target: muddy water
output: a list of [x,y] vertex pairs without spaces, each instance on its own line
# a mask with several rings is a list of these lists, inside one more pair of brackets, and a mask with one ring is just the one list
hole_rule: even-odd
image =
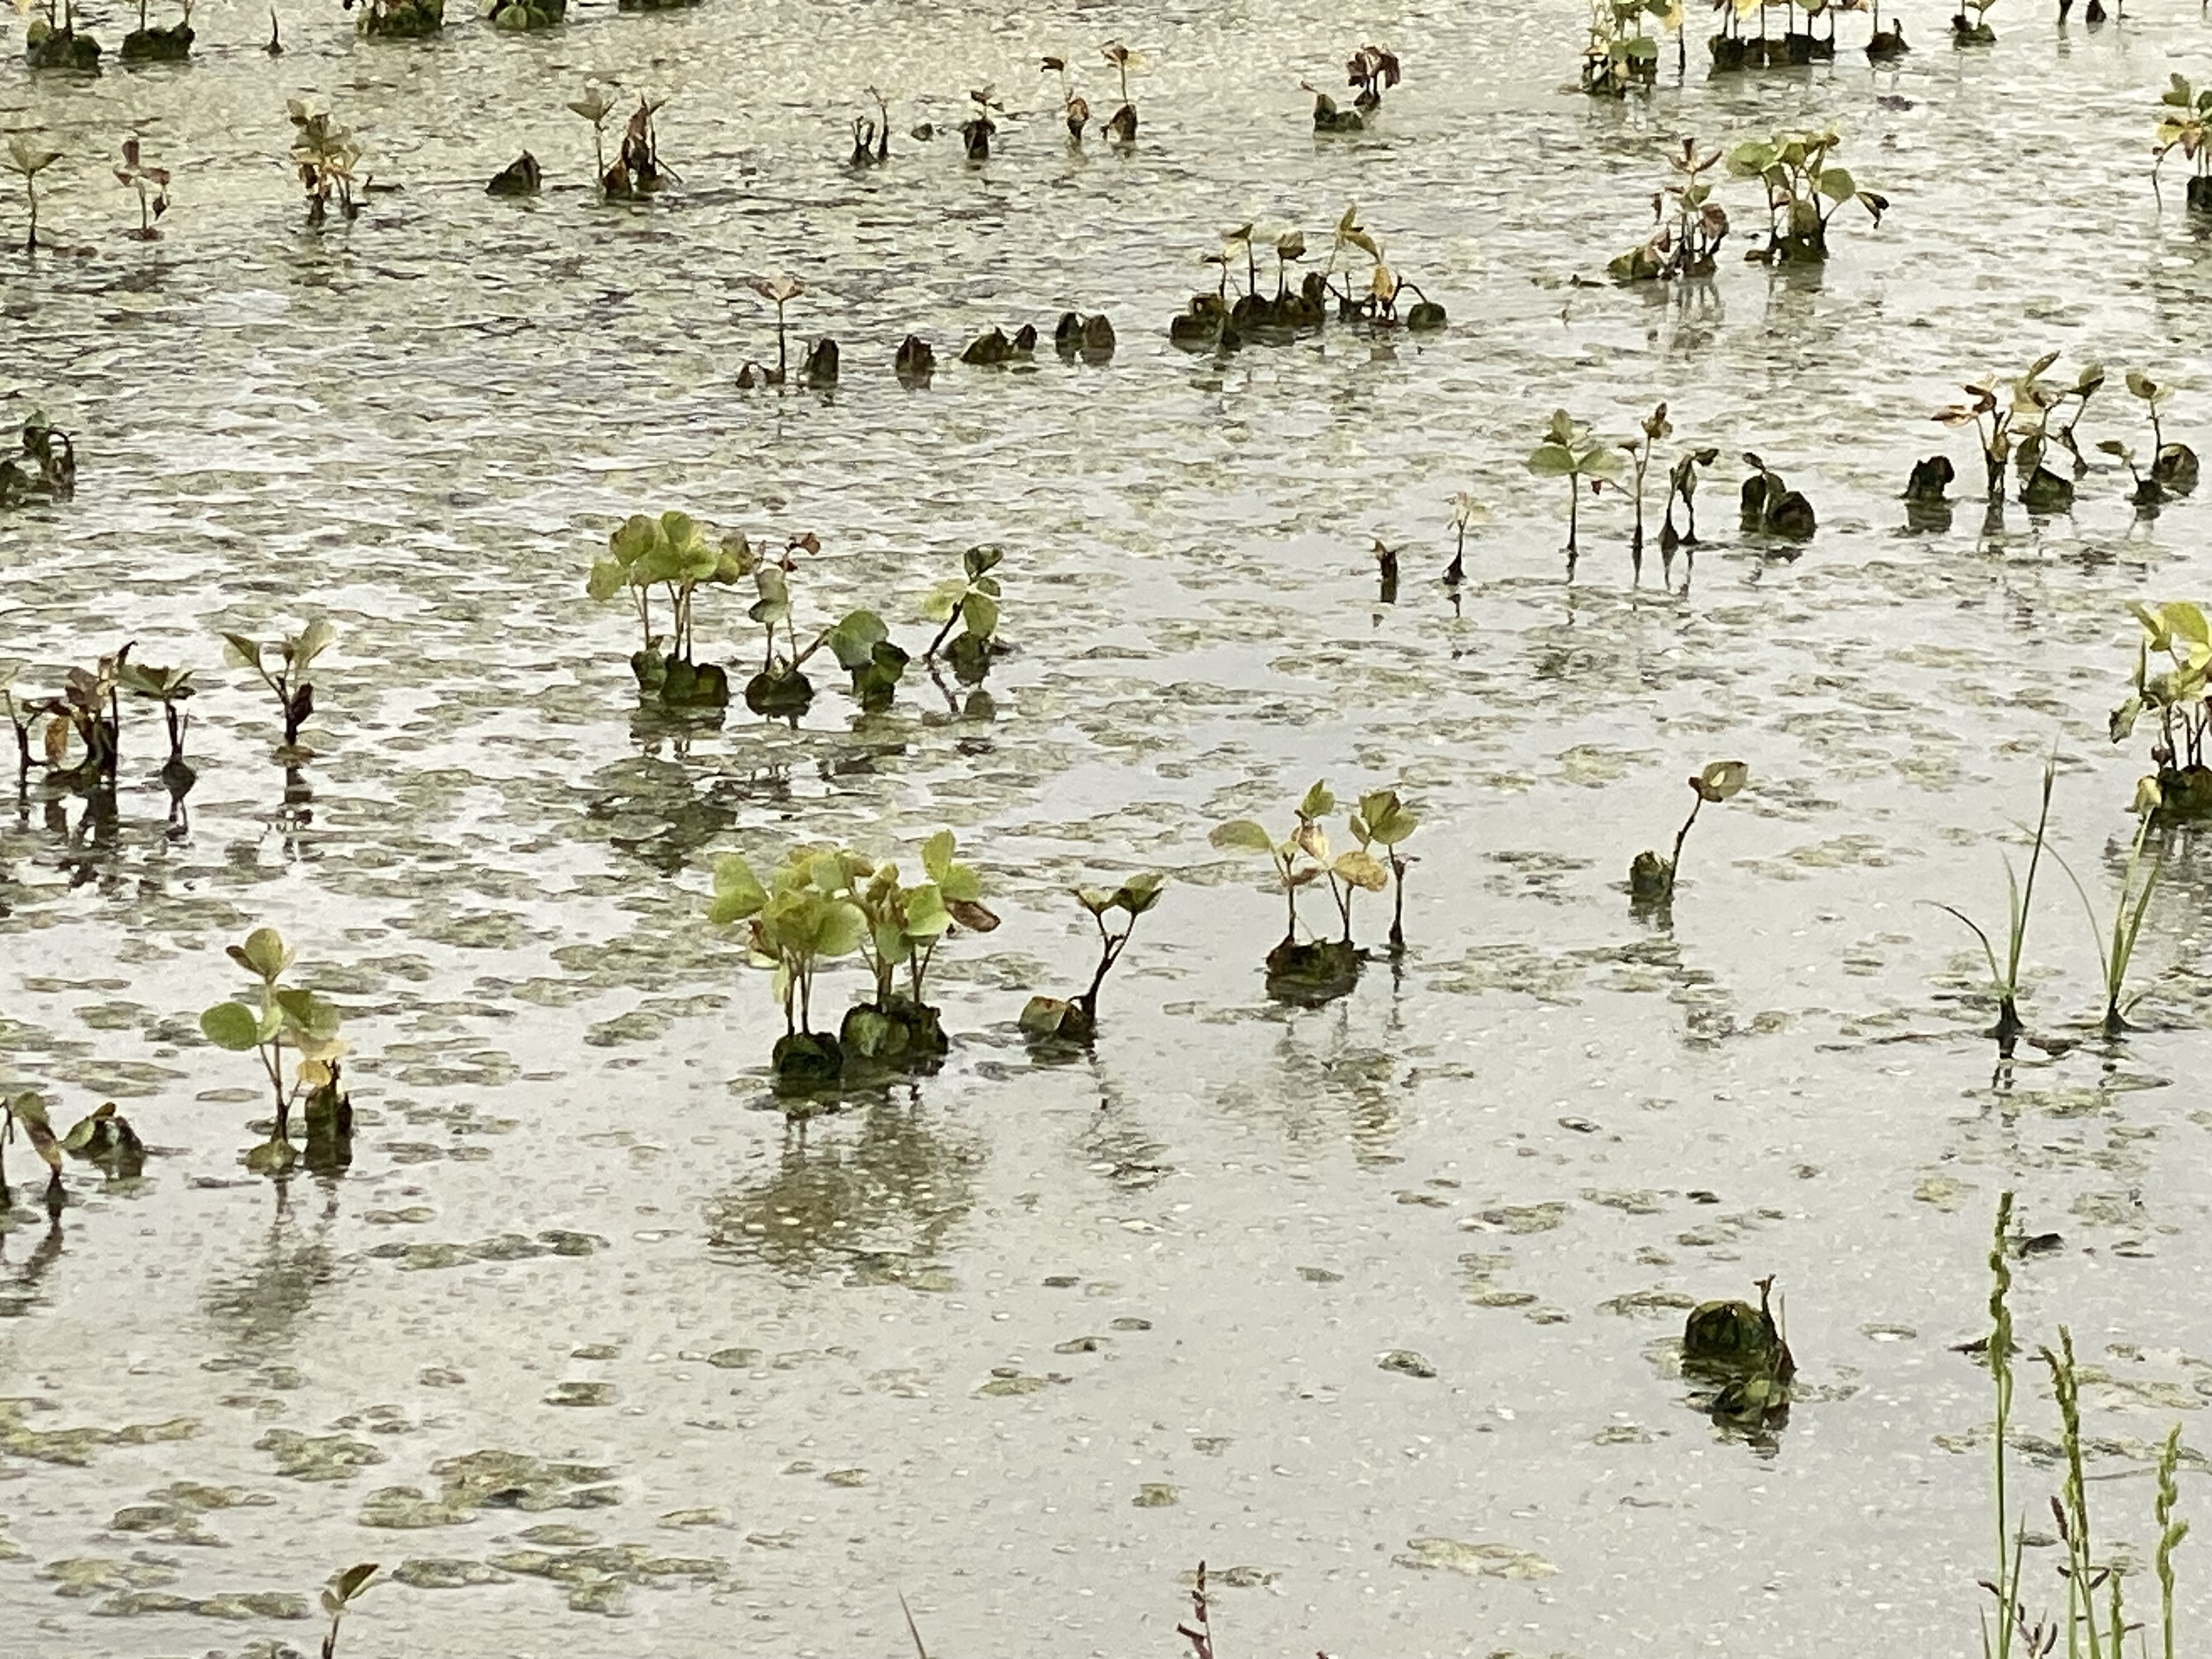
[[[2104,713],[2122,695],[2130,600],[2212,588],[2197,503],[2138,523],[2108,472],[2069,516],[1908,534],[1894,495],[1911,461],[1973,452],[1924,416],[1959,382],[2042,352],[2145,366],[2185,386],[2168,434],[2204,445],[2206,246],[2143,183],[2153,93],[2203,64],[2197,20],[2059,33],[2000,10],[1994,51],[1954,53],[1934,9],[1907,15],[1921,50],[1876,74],[1834,66],[1595,106],[1559,91],[1580,41],[1571,6],[1387,9],[1358,26],[1399,50],[1408,81],[1378,135],[1316,144],[1296,82],[1333,76],[1354,27],[1322,10],[588,6],[530,39],[459,21],[441,40],[356,44],[337,11],[285,16],[285,53],[252,7],[197,12],[191,69],[0,78],[0,125],[52,139],[46,225],[85,258],[15,259],[0,377],[9,422],[36,402],[80,435],[83,477],[68,509],[0,520],[7,655],[46,682],[127,637],[140,655],[203,665],[191,749],[200,780],[172,834],[143,709],[112,822],[33,787],[0,820],[0,1074],[73,1119],[114,1098],[158,1152],[135,1183],[78,1168],[53,1224],[18,1187],[0,1305],[0,1601],[37,1651],[85,1656],[308,1649],[325,1575],[356,1559],[396,1573],[350,1616],[345,1650],[890,1653],[902,1590],[933,1653],[1177,1651],[1182,1574],[1205,1559],[1224,1652],[1638,1654],[1967,1646],[1987,1566],[1985,1376],[1948,1346],[1974,1335],[1996,1194],[2056,1250],[2019,1269],[2024,1328],[2070,1322],[2087,1364],[2101,1529],[2146,1554],[2145,1446],[2204,1403],[2203,1062],[2212,867],[2177,836],[2141,957],[2145,1030],[2124,1043],[2026,1048],[2008,1067],[1984,1037],[1960,902],[1994,920],[2001,853],[2058,752],[2057,841],[2100,898],[2118,881],[2140,752],[2107,744]],[[989,539],[1006,548],[1007,634],[987,703],[908,683],[896,709],[862,717],[827,690],[796,729],[733,716],[687,733],[636,715],[630,627],[581,593],[592,550],[620,515],[676,505],[755,534],[813,530],[805,615],[872,603],[918,636],[920,593]],[[938,1077],[787,1127],[758,1069],[778,1028],[765,980],[697,921],[712,854],[804,838],[892,852],[944,823],[985,872],[1006,925],[940,968],[952,1060]],[[1880,229],[1841,215],[1829,269],[1680,295],[1576,288],[1640,234],[1661,145],[1833,121],[1848,164],[1896,204]],[[1412,949],[1316,1012],[1269,1004],[1259,962],[1279,904],[1205,841],[1218,819],[1281,817],[1313,778],[1401,785],[1424,816],[1406,920]],[[1662,397],[1686,440],[1757,450],[1806,489],[1823,526],[1802,557],[1738,544],[1723,468],[1705,498],[1709,545],[1632,585],[1624,512],[1609,501],[1562,570],[1562,491],[1518,466],[1562,402],[1618,433]],[[1346,202],[1449,309],[1448,333],[1391,345],[1335,332],[1292,348],[1193,360],[1163,337],[1221,229],[1257,217],[1320,243]],[[197,1011],[241,988],[220,946],[262,922],[281,927],[356,1043],[353,1170],[340,1182],[252,1178],[240,1164],[259,1109],[247,1066],[198,1038]],[[1801,1403],[1778,1434],[1723,1434],[1686,1403],[1671,1357],[1683,1309],[1776,1273],[1787,1294]],[[1010,1026],[1030,988],[1068,988],[1088,949],[1074,881],[1150,868],[1176,883],[1110,983],[1094,1054],[1041,1064]],[[599,210],[587,198],[588,132],[561,107],[588,73],[673,96],[659,118],[684,190],[648,209]],[[303,798],[270,758],[272,711],[240,672],[214,667],[218,628],[262,634],[326,612],[340,645],[318,677]],[[1115,33],[1151,54],[1134,153],[1069,155],[1034,72]],[[350,229],[305,232],[283,160],[285,97],[333,104],[370,149],[381,193]],[[945,139],[855,179],[836,165],[871,82],[895,91],[896,121],[949,123],[988,79],[1012,106],[1000,155],[964,168]],[[829,396],[732,389],[738,365],[774,349],[750,276],[789,269],[811,289],[794,319],[845,344],[846,385]],[[2073,893],[2047,868],[2029,951],[2031,1026],[2081,1036],[2098,969]],[[1632,917],[1621,881],[1639,848],[1665,846],[1694,766],[1741,756],[1754,787],[1700,821],[1670,927]],[[989,326],[1105,309],[1123,348],[1111,365],[985,374],[949,363]],[[179,175],[167,240],[124,240],[135,210],[102,159],[127,130]],[[1434,580],[1449,551],[1445,504],[1468,489],[1491,515],[1455,608]],[[932,389],[902,391],[890,350],[920,331],[948,362]],[[527,145],[549,189],[523,205],[480,184]],[[740,657],[740,607],[702,600],[702,644]],[[2083,434],[2142,442],[2114,385]],[[1376,537],[1407,550],[1395,605],[1376,603]]]

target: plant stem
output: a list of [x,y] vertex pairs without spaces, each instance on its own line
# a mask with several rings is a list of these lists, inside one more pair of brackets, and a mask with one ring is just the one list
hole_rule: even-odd
[[1668,866],[1668,888],[1670,894],[1675,879],[1679,873],[1679,864],[1682,848],[1688,833],[1705,802],[1704,793],[1698,792],[1695,796],[1692,811],[1676,836]]

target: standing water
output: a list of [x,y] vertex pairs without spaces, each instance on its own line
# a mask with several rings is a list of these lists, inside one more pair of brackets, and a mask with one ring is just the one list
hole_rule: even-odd
[[[2046,757],[2057,757],[2050,842],[2106,912],[2128,867],[2153,715],[2116,747],[2141,602],[2205,598],[2203,501],[2148,514],[2101,438],[2149,463],[2127,368],[2176,387],[2168,439],[2212,431],[2208,244],[2177,156],[2148,181],[2157,93],[2212,74],[2212,31],[2184,5],[2093,27],[2007,0],[1975,48],[1923,7],[1901,14],[1914,50],[1869,67],[1854,17],[1832,62],[1706,78],[1711,23],[1652,86],[1594,99],[1576,85],[1582,10],[1560,3],[1335,9],[578,1],[559,27],[361,39],[337,9],[209,0],[188,64],[114,61],[125,8],[75,12],[110,48],[98,76],[22,67],[21,24],[5,40],[0,129],[61,153],[39,173],[40,238],[10,173],[0,418],[74,436],[75,496],[0,509],[0,655],[19,709],[131,642],[131,660],[195,670],[185,747],[195,777],[173,800],[155,705],[127,696],[112,793],[33,765],[0,816],[0,1081],[58,1132],[113,1101],[146,1148],[143,1171],[65,1158],[62,1203],[26,1133],[0,1235],[0,1583],[10,1650],[36,1656],[270,1655],[318,1649],[326,1578],[380,1565],[344,1619],[342,1652],[665,1656],[1175,1653],[1200,1560],[1223,1657],[1973,1651],[1993,1565],[1985,1330],[1990,1216],[2013,1189],[2021,1237],[2011,1500],[2028,1546],[2021,1599],[2063,1606],[2045,1500],[2058,1430],[2034,1346],[2069,1324],[2079,1359],[2100,1554],[2156,1643],[2151,1469],[2170,1423],[2183,1423],[2182,1513],[2203,1512],[2195,1414],[2212,1399],[2203,1304],[2212,849],[2161,816],[2130,1030],[2112,1039],[2093,929],[2052,857],[2040,866],[2019,1003],[2028,1032],[2002,1058],[1974,937],[1936,903],[1991,928],[2002,966],[2006,854],[2023,871]],[[943,1065],[839,1096],[777,1094],[767,1067],[785,1032],[746,931],[706,920],[717,858],[845,844],[916,878],[940,826],[1003,923],[945,939],[929,981],[952,1042]],[[910,663],[888,708],[862,709],[825,649],[803,715],[672,713],[640,698],[634,614],[585,592],[629,515],[675,510],[792,559],[793,638],[866,607],[917,659],[966,549],[1003,549],[998,635],[980,684]],[[1314,781],[1403,799],[1405,951],[1384,942],[1395,890],[1358,894],[1357,984],[1340,997],[1271,996],[1262,964],[1284,925],[1269,862],[1214,842],[1241,818],[1274,839]],[[1832,125],[1856,186],[1887,198],[1879,225],[1854,203],[1820,264],[1747,264],[1762,186],[1715,169],[1733,230],[1711,279],[1613,285],[1692,136],[1700,150]],[[277,928],[337,1011],[350,1160],[269,1172],[270,1089],[202,1034],[256,980],[223,947]],[[1332,247],[1354,205],[1382,260],[1449,311],[1441,331],[1332,321],[1234,351],[1177,349],[1167,328],[1194,292],[1273,290],[1276,236],[1365,283],[1367,253]],[[1985,507],[1973,428],[1928,418],[1998,375],[1995,398],[2049,351],[2103,366],[2071,512]],[[1774,1280],[1797,1371],[1786,1417],[1707,1411],[1678,1338],[1694,1306]],[[1639,575],[1626,491],[1580,495],[1575,566],[1562,553],[1571,486],[1523,463],[1565,408],[1609,458],[1663,400]],[[1016,1023],[1089,981],[1099,938],[1067,890],[1169,878],[1103,988],[1094,1042],[1034,1042]],[[604,203],[568,106],[613,88],[606,154],[641,94],[677,176],[648,199]],[[287,100],[331,112],[362,149],[356,219],[307,224]],[[328,619],[300,747],[221,635],[270,641]],[[1633,903],[1627,872],[1692,804],[1684,779],[1740,758],[1748,781],[1701,811],[1670,903]],[[757,671],[757,576],[699,588],[698,659]],[[1350,103],[1344,61],[1384,45],[1405,66],[1357,134],[1316,136],[1304,79]],[[1818,513],[1808,542],[1738,527],[1747,450]],[[1718,452],[1698,500],[1700,543],[1662,562],[1664,476],[1685,449]],[[113,178],[127,137],[172,178],[159,240]],[[788,274],[792,383],[740,389],[749,362],[774,365],[776,309],[753,286]],[[1105,362],[1052,349],[1069,310],[1111,317]],[[1953,461],[1954,506],[1907,513],[1914,461]],[[853,118],[890,108],[889,161],[848,167]],[[957,360],[996,326],[1048,337],[997,368]],[[866,988],[856,957],[823,967],[815,1023]],[[802,389],[798,356],[825,332],[842,347],[831,390]],[[1107,40],[1127,43],[1136,140],[1100,131],[1121,98]],[[2212,1571],[2176,1557],[2185,1628],[2212,1612]],[[988,161],[964,161],[957,129],[988,89]],[[1465,536],[1464,581],[1441,581],[1469,493],[1486,511]],[[1071,146],[1055,54],[1094,124]],[[939,368],[903,385],[892,356],[909,333]],[[1324,884],[1299,894],[1301,925],[1336,932]],[[487,197],[524,149],[539,193]]]

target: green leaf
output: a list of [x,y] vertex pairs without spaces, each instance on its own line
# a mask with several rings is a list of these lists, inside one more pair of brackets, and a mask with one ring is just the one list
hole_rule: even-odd
[[225,661],[228,665],[242,666],[258,669],[260,665],[262,649],[258,643],[238,634],[225,632],[222,635],[225,642]]
[[1358,815],[1363,819],[1369,838],[1387,847],[1396,845],[1409,837],[1418,826],[1418,817],[1404,806],[1395,791],[1387,789],[1362,795]]
[[1106,890],[1093,888],[1079,888],[1073,890],[1079,904],[1096,918],[1115,904],[1117,895]]
[[730,854],[717,860],[714,871],[714,893],[708,909],[708,921],[714,925],[726,925],[757,915],[767,902],[767,895],[743,856]]
[[821,957],[835,957],[854,953],[868,933],[866,919],[858,906],[848,900],[837,899],[823,902],[820,921],[814,933],[814,951]]
[[1724,802],[1742,790],[1747,782],[1748,772],[1747,763],[1732,760],[1710,763],[1702,769],[1698,781],[1698,792],[1704,799],[1713,802]]
[[1272,855],[1275,850],[1275,842],[1263,826],[1250,819],[1240,819],[1224,823],[1214,829],[1209,836],[1210,843],[1218,848],[1252,852]]
[[290,659],[295,667],[306,668],[335,641],[335,629],[327,619],[319,617],[307,624],[291,642]]
[[933,881],[944,882],[952,867],[957,843],[954,833],[947,828],[935,833],[926,841],[921,850],[922,861],[925,871]]
[[240,947],[230,947],[228,953],[234,960],[267,983],[273,983],[293,962],[295,953],[286,948],[281,937],[274,928],[264,927],[252,931]]
[[1071,1010],[1073,1005],[1063,1000],[1033,994],[1025,1003],[1018,1017],[1018,1028],[1027,1035],[1042,1037],[1058,1036]]
[[252,1010],[236,1001],[227,1001],[204,1011],[199,1022],[203,1035],[219,1048],[234,1052],[246,1052],[255,1048],[260,1041],[258,1018]]
[[1298,817],[1304,820],[1318,820],[1334,810],[1335,799],[1324,782],[1317,781],[1308,790],[1296,810]]
[[961,610],[963,628],[969,635],[980,640],[989,640],[996,630],[1000,613],[996,601],[981,592],[971,592],[962,600]]
[[1131,878],[1116,890],[1111,900],[1113,905],[1122,909],[1133,918],[1144,914],[1156,905],[1164,888],[1166,878],[1155,872],[1146,872]]
[[926,940],[940,935],[952,925],[953,919],[946,908],[944,892],[932,883],[910,890],[906,898],[904,931],[917,939]]
[[1579,470],[1575,454],[1562,443],[1548,441],[1535,447],[1523,462],[1526,471],[1540,477],[1565,476],[1575,473]]
[[610,536],[610,552],[615,562],[625,569],[652,552],[660,541],[659,526],[652,519],[641,514],[630,517]]
[[[1858,193],[1854,181],[1846,169],[1834,167],[1820,174],[1816,187],[1820,194],[1838,204],[1852,199]],[[2030,370],[2031,378],[2041,370]]]
[[626,586],[625,573],[622,567],[611,558],[594,561],[587,575],[586,593],[592,599],[603,602],[611,598]]
[[341,1014],[334,1005],[306,989],[280,989],[274,992],[274,1000],[286,1022],[298,1032],[314,1041],[326,1041],[335,1036],[341,1026]]
[[875,1058],[884,1054],[890,1045],[894,1028],[892,1021],[883,1014],[869,1008],[855,1007],[845,1018],[839,1035],[846,1048],[865,1058]]
[[955,580],[939,583],[925,597],[921,606],[922,613],[927,620],[941,623],[951,617],[969,589],[966,582]]
[[875,612],[858,609],[848,613],[823,635],[842,667],[850,672],[866,668],[873,664],[876,647],[889,640],[889,628]]
[[1333,874],[1339,879],[1363,890],[1379,891],[1387,886],[1389,879],[1388,869],[1364,849],[1355,848],[1337,855],[1330,867]]

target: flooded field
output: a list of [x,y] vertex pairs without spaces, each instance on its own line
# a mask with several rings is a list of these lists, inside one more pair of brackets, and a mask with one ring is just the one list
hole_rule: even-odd
[[[189,65],[23,66],[21,20],[0,31],[0,132],[62,158],[38,173],[40,237],[7,182],[0,428],[40,411],[73,436],[74,497],[0,508],[0,657],[20,702],[130,641],[140,662],[196,670],[179,794],[158,708],[123,702],[112,793],[32,767],[0,810],[0,1089],[38,1091],[61,1131],[112,1100],[145,1143],[137,1176],[70,1158],[51,1209],[27,1133],[0,1233],[0,1610],[13,1652],[267,1656],[319,1650],[321,1586],[356,1561],[383,1570],[344,1618],[346,1659],[1188,1652],[1188,1575],[1206,1562],[1222,1657],[1975,1652],[1994,1552],[1987,1331],[1991,1218],[2015,1192],[2014,1506],[2029,1529],[2022,1599],[2062,1609],[2057,1414],[2033,1347],[2071,1326],[2100,1559],[2157,1650],[2153,1465],[2178,1419],[2182,1515],[2203,1516],[2212,853],[2202,830],[2162,813],[2144,843],[2160,866],[2127,988],[2134,1030],[2100,1030],[2100,945],[2138,822],[2154,717],[2116,744],[2142,631],[2129,606],[2212,597],[2205,492],[2131,506],[2113,441],[2153,448],[2130,368],[2174,386],[2165,439],[2212,441],[2211,222],[2148,183],[2158,93],[2212,75],[2212,29],[2185,5],[2094,27],[2005,0],[1992,47],[1954,48],[1939,9],[1902,14],[1914,50],[1870,67],[1847,15],[1832,63],[1709,77],[1696,17],[1623,100],[1577,85],[1585,18],[1565,3],[1381,9],[577,3],[563,25],[523,34],[450,9],[423,41],[357,38],[352,14],[209,1]],[[929,980],[951,1045],[940,1067],[823,1096],[779,1095],[769,975],[714,926],[715,861],[844,844],[917,876],[942,826],[1002,924],[945,939]],[[980,684],[917,661],[865,710],[825,653],[802,716],[668,713],[638,690],[629,606],[585,591],[634,513],[689,514],[770,551],[811,534],[788,577],[801,639],[866,606],[918,659],[965,549],[1002,549],[998,639]],[[1355,909],[1369,957],[1346,994],[1270,995],[1267,860],[1214,844],[1223,822],[1392,787],[1417,817],[1401,891]],[[1747,264],[1758,181],[1719,176],[1734,230],[1711,280],[1614,285],[1669,154],[1833,125],[1857,187],[1888,199],[1839,211],[1812,265]],[[270,1087],[202,1011],[256,983],[224,953],[271,926],[343,1018],[351,1160],[270,1174]],[[1167,331],[1193,293],[1248,281],[1222,234],[1249,223],[1261,289],[1289,230],[1323,264],[1349,205],[1442,331],[1331,324],[1232,351],[1182,351]],[[2100,362],[2070,512],[1985,507],[1973,428],[1929,417],[2051,351],[2062,386]],[[1786,1419],[1720,1421],[1681,1371],[1684,1317],[1772,1275],[1797,1369]],[[1613,488],[1579,498],[1578,561],[1563,554],[1570,487],[1523,463],[1559,408],[1626,440],[1663,400],[1640,577]],[[1036,1043],[1017,1021],[1032,993],[1068,998],[1091,972],[1097,935],[1070,896],[1149,872],[1168,878],[1099,999],[1090,1045]],[[2039,867],[2019,987],[2026,1032],[2008,1057],[1981,949],[1946,903],[2005,950],[2006,857],[2024,871],[2047,757],[2051,847],[2100,912],[2094,927],[2054,859]],[[593,186],[587,79],[639,94],[680,185],[607,204]],[[351,222],[307,225],[287,99],[313,98],[352,129],[372,187]],[[1403,61],[1368,131],[1318,137],[1302,81],[1377,40]],[[833,335],[835,389],[738,387],[776,310],[750,284],[787,272],[794,345]],[[332,629],[291,757],[276,701],[222,645]],[[1703,810],[1670,906],[1633,903],[1639,850],[1666,851],[1692,802],[1684,777],[1723,759],[1748,769],[1741,793]],[[957,361],[975,337],[1110,317],[1109,362]],[[1070,147],[1054,53],[1102,121],[1121,100],[1101,46],[1141,52],[1135,142]],[[753,581],[699,589],[700,659],[755,671]],[[1809,541],[1737,527],[1746,450],[1817,509]],[[1687,446],[1719,452],[1698,495],[1700,544],[1662,563],[1662,475]],[[126,137],[172,176],[159,241],[113,178]],[[2185,1631],[2212,1613],[2194,1540],[2174,1558]],[[1954,506],[1907,510],[1913,464],[1952,460]],[[1463,580],[1441,580],[1455,496],[1478,502]],[[1006,107],[971,165],[956,131],[987,84]],[[833,1030],[863,970],[833,962],[813,1006]],[[526,149],[544,170],[527,199],[483,184]],[[845,165],[885,93],[890,160]],[[926,385],[893,373],[914,333],[935,349]],[[114,47],[137,9],[76,14]]]

